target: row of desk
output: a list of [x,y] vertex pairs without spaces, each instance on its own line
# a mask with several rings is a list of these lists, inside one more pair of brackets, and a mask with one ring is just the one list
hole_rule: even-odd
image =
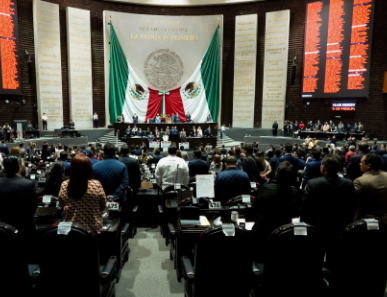
[[360,140],[365,136],[365,132],[355,133],[351,133],[343,132],[345,133],[327,132],[325,133],[321,131],[316,132],[312,131],[306,131],[302,130],[304,131],[293,132],[295,137],[300,136],[301,138],[305,138],[309,135],[311,138],[322,139],[327,139],[329,136],[331,139],[334,135],[339,140],[343,140],[344,138],[346,141],[349,136],[354,137],[358,140]]

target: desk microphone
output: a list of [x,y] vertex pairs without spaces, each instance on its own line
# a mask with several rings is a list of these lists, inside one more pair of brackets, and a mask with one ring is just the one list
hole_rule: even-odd
[[177,168],[175,180],[175,185],[177,183],[177,179],[178,173],[179,164],[178,163]]

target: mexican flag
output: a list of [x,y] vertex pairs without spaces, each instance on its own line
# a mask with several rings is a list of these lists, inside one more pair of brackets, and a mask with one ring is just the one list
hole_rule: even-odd
[[203,57],[198,66],[187,82],[175,89],[171,90],[156,90],[151,88],[141,81],[134,71],[126,57],[115,31],[112,22],[110,28],[110,71],[109,94],[109,104],[110,122],[115,123],[118,116],[123,113],[126,121],[132,122],[134,114],[138,115],[139,119],[139,123],[147,122],[148,118],[155,118],[157,114],[179,114],[182,122],[186,121],[185,115],[189,112],[194,122],[206,122],[208,115],[211,115],[213,121],[217,122],[219,111],[219,40],[218,31],[218,27]]

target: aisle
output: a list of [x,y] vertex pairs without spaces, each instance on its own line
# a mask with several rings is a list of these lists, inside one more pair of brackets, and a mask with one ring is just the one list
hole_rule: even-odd
[[169,258],[169,247],[165,246],[165,241],[160,234],[159,228],[155,229],[138,228],[137,234],[134,239],[129,239],[129,244],[131,251],[128,262],[125,264],[120,281],[116,286],[116,297],[144,297],[155,296],[160,297],[175,296],[184,297],[184,288],[183,283],[178,283],[176,279],[176,273],[173,267],[173,263]]

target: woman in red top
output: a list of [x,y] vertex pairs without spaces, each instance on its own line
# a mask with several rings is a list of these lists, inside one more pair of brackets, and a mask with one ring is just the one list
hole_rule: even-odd
[[91,162],[89,158],[82,154],[77,154],[72,160],[69,173],[70,179],[62,183],[59,195],[59,205],[64,210],[63,215],[63,221],[68,222],[73,222],[79,224],[86,229],[91,231],[96,234],[101,233],[103,226],[103,220],[102,216],[103,212],[106,207],[106,197],[102,186],[99,181],[93,179],[93,172]]
[[305,124],[301,121],[299,125],[299,129],[302,130],[304,130],[305,126]]

